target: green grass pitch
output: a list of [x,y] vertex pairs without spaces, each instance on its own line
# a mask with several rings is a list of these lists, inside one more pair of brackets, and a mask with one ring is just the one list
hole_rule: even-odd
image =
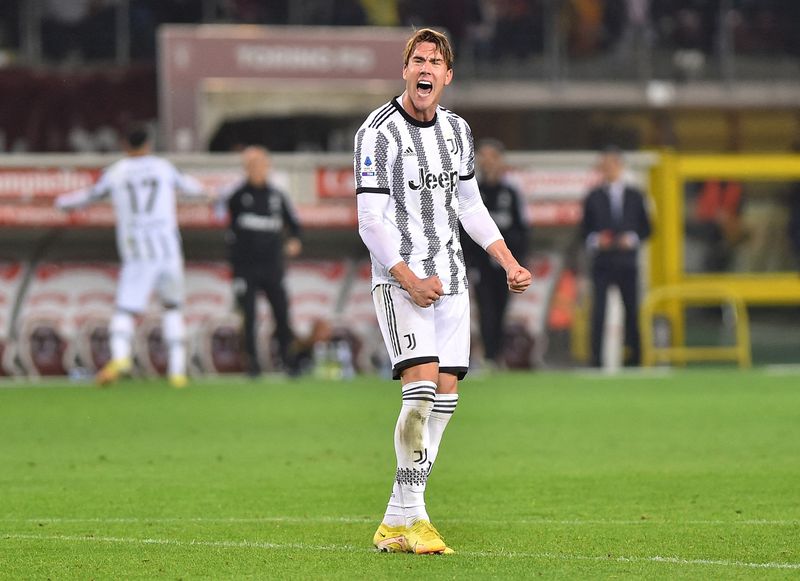
[[800,576],[800,372],[783,372],[691,369],[660,375],[626,374],[615,378],[577,373],[500,374],[462,383],[461,400],[429,482],[427,500],[432,519],[457,554],[450,556],[382,555],[371,550],[371,538],[385,507],[394,470],[392,432],[400,402],[398,383],[367,377],[348,382],[223,379],[196,381],[188,390],[174,391],[160,381],[131,381],[107,390],[54,381],[33,387],[0,386],[0,578],[7,579],[351,579],[688,578],[692,579],[793,578]]

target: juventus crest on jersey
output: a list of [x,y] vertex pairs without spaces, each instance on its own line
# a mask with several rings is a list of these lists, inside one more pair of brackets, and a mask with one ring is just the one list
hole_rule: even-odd
[[[354,169],[357,195],[367,193],[388,195],[390,200],[383,219],[396,239],[402,258],[416,275],[422,278],[438,274],[446,294],[455,294],[466,290],[466,270],[459,237],[459,182],[474,178],[474,152],[471,132],[466,122],[455,114],[439,106],[432,121],[422,122],[410,116],[396,98],[371,113],[355,136]],[[382,265],[372,256],[373,284],[397,284],[388,271],[388,265]]]

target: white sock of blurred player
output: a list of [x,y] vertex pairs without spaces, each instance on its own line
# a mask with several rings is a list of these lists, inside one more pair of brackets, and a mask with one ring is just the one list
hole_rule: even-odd
[[383,522],[390,526],[410,526],[418,520],[429,520],[425,507],[424,494],[430,464],[428,460],[428,420],[434,405],[436,385],[430,381],[418,381],[409,383],[403,386],[403,402],[396,426],[394,437],[397,465],[396,478]]
[[131,313],[123,311],[116,311],[112,316],[109,327],[111,360],[124,367],[129,366],[130,364],[135,321],[134,317]]
[[163,336],[168,349],[168,374],[170,378],[183,377],[186,375],[186,363],[185,326],[182,312],[176,308],[165,310],[163,317]]

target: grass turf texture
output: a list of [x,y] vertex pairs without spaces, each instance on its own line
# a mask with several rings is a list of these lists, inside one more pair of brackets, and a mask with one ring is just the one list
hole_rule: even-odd
[[626,375],[616,378],[567,373],[504,374],[462,383],[462,398],[428,485],[428,507],[435,523],[458,553],[452,556],[417,556],[373,553],[370,540],[384,510],[394,470],[392,432],[400,400],[398,384],[370,377],[346,383],[226,380],[196,381],[189,390],[171,391],[162,381],[128,382],[108,390],[43,383],[43,387],[0,389],[0,578],[293,578],[386,579],[413,576],[420,578],[626,578],[783,578],[800,576],[800,375],[773,376],[762,371],[688,370],[661,376]]

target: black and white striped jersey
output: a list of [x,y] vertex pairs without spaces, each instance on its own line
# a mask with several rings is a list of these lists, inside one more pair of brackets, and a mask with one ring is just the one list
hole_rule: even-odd
[[126,157],[109,166],[94,186],[89,190],[83,203],[91,202],[110,197],[115,212],[117,245],[119,256],[122,261],[140,260],[151,261],[182,259],[182,252],[177,220],[176,190],[192,195],[202,194],[202,185],[196,180],[179,172],[170,161],[152,155],[136,157]]
[[[459,237],[459,183],[474,178],[474,150],[470,127],[461,117],[439,106],[431,122],[420,122],[409,115],[402,107],[397,97],[372,112],[358,131],[355,138],[354,167],[356,191],[358,195],[369,193],[386,195],[390,198],[383,216],[384,224],[399,246],[400,256],[420,279],[437,274],[441,280],[445,294],[461,293],[466,289],[466,269]],[[398,284],[389,273],[387,266],[379,263],[372,255],[373,284]]]

